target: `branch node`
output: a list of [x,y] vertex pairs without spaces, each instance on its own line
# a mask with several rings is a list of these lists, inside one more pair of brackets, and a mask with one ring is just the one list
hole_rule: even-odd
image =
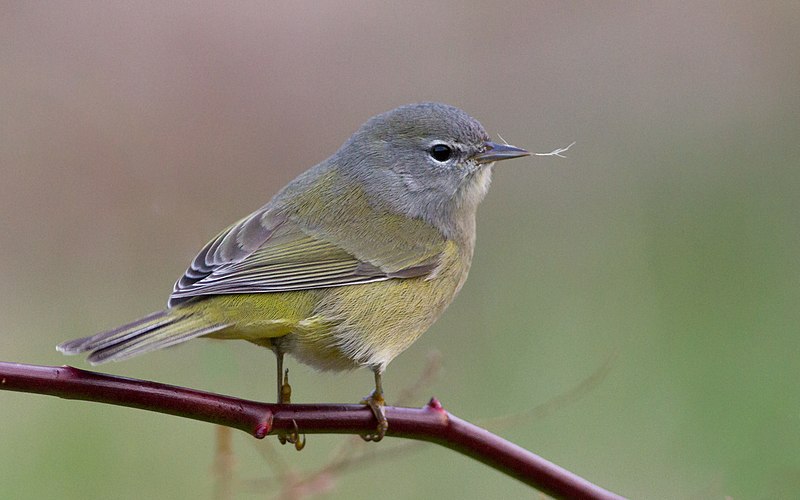
[[426,409],[434,411],[440,413],[446,413],[441,403],[437,398],[433,397],[432,397],[425,407]]
[[272,415],[271,412],[267,420],[260,422],[253,432],[253,436],[258,439],[262,439],[270,433],[272,429]]

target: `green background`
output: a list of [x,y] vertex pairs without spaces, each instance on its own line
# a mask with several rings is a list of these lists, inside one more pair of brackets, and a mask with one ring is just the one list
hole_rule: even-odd
[[[492,188],[479,213],[478,240],[471,276],[455,303],[424,337],[391,365],[384,380],[389,400],[420,375],[432,350],[442,353],[439,376],[416,393],[410,404],[421,405],[434,394],[450,412],[471,421],[520,415],[544,403],[552,411],[495,428],[501,435],[609,489],[636,498],[796,498],[800,489],[800,257],[800,9],[797,2],[517,3],[228,3],[205,1],[180,6],[176,3],[2,3],[0,18],[0,360],[88,367],[55,352],[56,343],[125,322],[162,307],[173,283],[200,247],[221,228],[266,202],[284,183],[333,152],[367,117],[404,103],[433,99],[460,106],[510,143],[544,152],[577,140],[567,159],[535,157],[497,165]],[[0,498],[211,498],[215,488],[213,426],[134,410],[4,391],[0,398]],[[525,486],[480,464],[430,444],[384,454],[397,440],[387,440],[346,471],[317,476],[307,489],[337,498],[515,498],[533,495]],[[243,343],[197,342],[104,367],[103,371],[257,399],[273,398],[273,355]],[[261,498],[288,492],[276,482],[263,482],[285,468],[301,473],[325,465],[346,436],[312,436],[303,452],[234,435],[236,497]],[[356,401],[370,390],[371,373],[319,374],[290,360],[296,402]],[[611,359],[610,372],[587,393],[563,405],[552,405]]]

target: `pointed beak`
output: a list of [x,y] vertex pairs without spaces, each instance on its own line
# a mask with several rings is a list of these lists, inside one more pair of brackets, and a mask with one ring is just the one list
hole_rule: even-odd
[[485,142],[485,151],[473,156],[473,159],[479,163],[483,164],[502,160],[511,159],[530,155],[529,151],[506,144],[500,144],[489,141]]

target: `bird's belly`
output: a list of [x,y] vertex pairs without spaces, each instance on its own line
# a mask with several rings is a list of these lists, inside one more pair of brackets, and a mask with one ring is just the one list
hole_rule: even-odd
[[429,328],[451,302],[466,278],[468,267],[458,258],[428,278],[394,279],[366,284],[335,288],[323,296],[312,317],[300,322],[294,332],[286,337],[287,351],[299,360],[320,369],[343,370],[366,366],[382,371],[391,360],[406,349]]
[[391,360],[406,349],[429,328],[451,302],[466,279],[471,252],[460,251],[455,243],[449,242],[438,267],[427,277],[392,279],[370,283],[305,291],[218,296],[213,298],[215,308],[204,308],[207,315],[216,312],[210,322],[232,324],[230,328],[214,333],[210,337],[224,339],[242,339],[290,354],[299,361],[321,370],[347,370],[365,366],[382,371]]

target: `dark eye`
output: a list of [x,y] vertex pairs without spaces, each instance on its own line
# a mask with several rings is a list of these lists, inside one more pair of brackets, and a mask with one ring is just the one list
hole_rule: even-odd
[[434,144],[430,150],[430,154],[436,161],[441,162],[445,162],[451,158],[453,152],[451,148],[444,144]]

